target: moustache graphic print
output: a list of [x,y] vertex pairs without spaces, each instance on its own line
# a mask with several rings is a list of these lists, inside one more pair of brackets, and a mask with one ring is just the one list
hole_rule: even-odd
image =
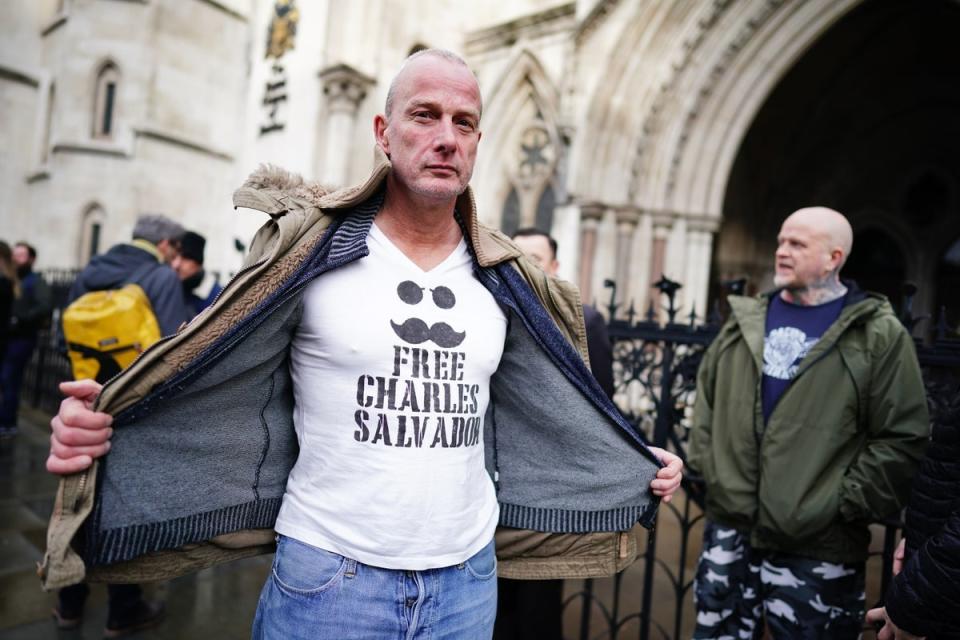
[[[429,325],[422,319],[414,317],[405,320],[401,325],[391,319],[391,325],[396,335],[409,344],[420,344],[428,340],[433,342],[441,348],[451,348],[459,346],[466,337],[466,332],[458,332],[445,322],[439,322]],[[412,281],[406,280],[398,284],[397,292],[398,297],[408,305],[415,306],[424,301],[424,293],[427,289]],[[452,290],[445,286],[441,285],[430,289],[430,296],[435,307],[442,310],[451,310],[456,304],[456,297]]]
[[457,332],[449,325],[443,322],[437,322],[430,326],[420,318],[410,318],[401,324],[391,321],[391,325],[396,335],[406,342],[412,344],[419,344],[429,340],[433,342],[442,348],[451,348],[459,346],[466,336],[466,332]]

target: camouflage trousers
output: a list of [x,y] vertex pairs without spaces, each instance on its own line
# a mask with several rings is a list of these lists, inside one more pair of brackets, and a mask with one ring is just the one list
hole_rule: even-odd
[[865,564],[835,564],[771,551],[752,549],[747,536],[708,521],[705,526],[703,546],[694,583],[694,594],[697,622],[693,638],[698,639],[750,640],[763,637],[764,622],[775,639],[857,639],[861,631],[865,600]]

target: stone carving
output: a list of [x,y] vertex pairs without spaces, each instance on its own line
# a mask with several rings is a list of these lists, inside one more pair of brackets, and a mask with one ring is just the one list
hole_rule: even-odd
[[713,0],[703,16],[697,20],[696,27],[692,35],[683,42],[678,59],[671,64],[671,72],[668,79],[661,85],[641,128],[641,132],[634,157],[628,194],[629,201],[634,201],[645,159],[644,155],[649,141],[660,128],[661,122],[660,116],[664,111],[666,104],[671,97],[679,79],[689,66],[694,55],[704,40],[706,35],[716,24],[734,0]]
[[758,11],[745,22],[735,36],[727,45],[707,76],[707,81],[698,89],[693,104],[687,111],[683,121],[682,129],[672,156],[666,186],[666,194],[668,199],[672,197],[676,182],[677,173],[694,123],[717,84],[731,66],[732,61],[759,29],[776,11],[787,0],[767,0],[761,4]]
[[294,49],[296,32],[299,19],[299,11],[294,0],[277,0],[274,7],[274,14],[268,28],[268,35],[265,58],[279,59],[288,51]]

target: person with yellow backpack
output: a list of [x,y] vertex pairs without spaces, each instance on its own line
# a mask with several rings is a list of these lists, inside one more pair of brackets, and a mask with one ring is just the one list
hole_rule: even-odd
[[175,333],[181,324],[193,317],[184,299],[178,275],[167,263],[176,256],[175,240],[185,232],[179,224],[162,215],[143,215],[138,218],[134,229],[132,242],[115,245],[104,254],[94,257],[78,276],[69,294],[69,304],[63,315],[64,336],[75,379],[92,378],[102,383],[111,378],[132,362],[137,355],[162,336]]
[[[124,369],[144,350],[163,336],[171,334],[192,317],[184,298],[180,279],[168,263],[176,256],[175,242],[185,231],[179,224],[162,215],[141,215],[136,222],[131,243],[116,244],[104,254],[94,257],[78,276],[69,294],[69,303],[62,316],[63,332],[75,379],[91,378],[103,383]],[[165,610],[162,603],[144,600],[140,586],[135,584],[112,585],[108,586],[109,600],[106,637],[115,638],[159,623]],[[79,627],[89,588],[84,582],[60,590],[53,615],[59,629]]]

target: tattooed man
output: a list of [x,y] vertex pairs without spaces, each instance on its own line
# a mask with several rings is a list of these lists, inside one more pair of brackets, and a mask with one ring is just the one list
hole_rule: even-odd
[[785,220],[776,241],[774,292],[754,298],[730,297],[731,317],[706,353],[699,372],[695,422],[691,435],[690,466],[705,479],[707,521],[695,589],[697,612],[696,638],[760,638],[765,624],[776,638],[858,638],[864,603],[864,567],[870,535],[867,526],[871,520],[897,513],[907,496],[909,481],[923,452],[929,426],[924,391],[912,341],[884,297],[859,290],[852,281],[841,281],[839,273],[852,248],[852,230],[846,218],[834,210],[817,207],[798,210]]

